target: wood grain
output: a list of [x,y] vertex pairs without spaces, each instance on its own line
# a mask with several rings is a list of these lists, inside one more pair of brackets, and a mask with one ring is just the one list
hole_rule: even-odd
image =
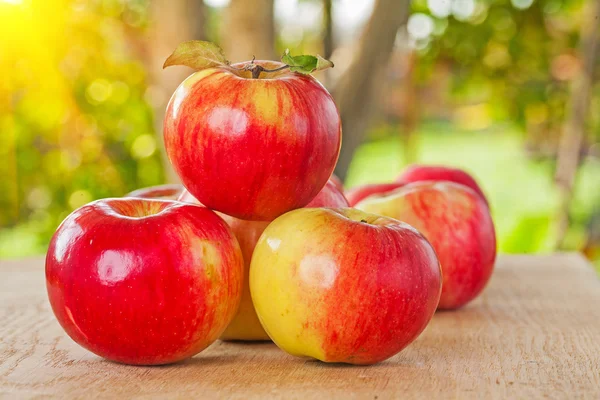
[[14,262],[0,261],[0,396],[11,399],[44,397],[77,398],[224,398],[283,398],[287,399],[360,398],[372,399],[403,398],[555,398],[559,399],[600,398],[600,280],[581,256],[572,253],[539,257],[521,256],[501,256],[490,285],[478,300],[460,311],[437,313],[430,325],[417,341],[392,359],[371,367],[332,365],[299,359],[286,355],[271,344],[217,343],[191,360],[169,367],[133,367],[107,362],[80,348],[65,335],[54,318],[47,302],[42,259]]

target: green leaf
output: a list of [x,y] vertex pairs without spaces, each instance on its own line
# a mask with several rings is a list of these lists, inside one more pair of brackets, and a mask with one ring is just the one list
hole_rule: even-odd
[[325,59],[319,55],[317,55],[317,62],[316,71],[324,70],[325,69],[334,67],[334,63],[332,61]]
[[165,61],[163,68],[175,65],[181,65],[190,67],[199,70],[219,66],[229,65],[230,63],[225,57],[221,48],[215,44],[210,42],[195,40],[180,43],[175,50]]
[[325,69],[333,67],[335,65],[330,61],[325,59],[318,55],[316,57],[311,55],[306,55],[292,56],[287,48],[281,59],[281,61],[289,66],[291,71],[305,74],[309,74],[315,71],[319,71]]

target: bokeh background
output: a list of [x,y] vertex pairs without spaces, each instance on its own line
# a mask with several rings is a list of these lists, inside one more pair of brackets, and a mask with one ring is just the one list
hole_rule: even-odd
[[199,38],[219,43],[233,62],[259,58],[278,59],[286,47],[294,54],[320,54],[335,61],[335,68],[317,75],[333,94],[341,110],[345,142],[336,172],[347,186],[392,180],[409,162],[447,164],[464,168],[477,178],[490,200],[497,227],[500,252],[531,253],[565,250],[581,251],[600,267],[600,0],[107,0],[0,0],[0,259],[41,255],[59,222],[74,209],[96,198],[119,196],[138,188],[177,180],[164,157],[161,126],[165,105],[174,89],[192,71],[182,66],[161,70],[162,63],[179,42]]

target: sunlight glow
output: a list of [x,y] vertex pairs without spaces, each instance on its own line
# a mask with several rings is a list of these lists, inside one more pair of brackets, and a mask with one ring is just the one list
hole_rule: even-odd
[[434,29],[434,22],[432,18],[425,14],[421,13],[416,13],[411,15],[408,21],[407,25],[407,29],[411,37],[418,40],[427,39],[433,33]]
[[229,3],[229,0],[204,0],[205,4],[211,7],[216,8],[222,8],[226,7]]

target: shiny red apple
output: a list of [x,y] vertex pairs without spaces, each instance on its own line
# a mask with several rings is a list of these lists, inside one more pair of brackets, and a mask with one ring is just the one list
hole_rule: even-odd
[[375,194],[379,195],[390,192],[403,186],[405,184],[402,182],[394,182],[390,183],[381,183],[360,185],[355,187],[351,188],[344,193],[350,205],[353,206],[363,199],[371,195]]
[[371,364],[387,359],[402,350],[423,331],[435,312],[441,289],[441,271],[434,250],[424,237],[412,227],[396,220],[351,209],[306,208],[289,212],[271,222],[259,239],[252,258],[250,272],[250,289],[257,314],[269,335],[280,348],[293,355],[315,358],[327,362],[341,362],[355,364]]
[[212,211],[204,207],[172,201],[124,198],[99,200],[77,209],[64,220],[51,240],[46,259],[46,278],[49,300],[58,321],[73,340],[95,354],[114,361],[130,364],[149,365],[172,363],[195,355],[218,338],[236,313],[241,297],[243,281],[243,260],[239,245],[227,224]]
[[423,181],[440,181],[440,180],[453,182],[464,185],[470,188],[480,195],[488,205],[487,198],[474,178],[470,174],[463,170],[451,167],[438,165],[427,165],[413,164],[406,168],[397,178],[397,182],[408,183]]
[[[339,113],[329,93],[314,77],[286,70],[262,73],[254,80],[250,71],[236,71],[234,67],[243,68],[246,62],[235,66],[210,68],[195,73],[185,80],[174,93],[167,107],[164,125],[164,139],[170,161],[187,189],[203,204],[210,208],[238,218],[250,220],[270,220],[290,210],[305,206],[317,195],[331,175],[338,157],[341,143],[341,129]],[[285,65],[278,62],[254,61],[266,69],[275,69]]]
[[184,187],[180,184],[165,184],[163,185],[159,185],[142,188],[133,191],[125,195],[124,197],[133,197],[150,199],[154,199],[175,200],[183,193]]
[[[242,340],[246,341],[269,340],[269,337],[258,320],[252,301],[249,287],[247,282],[250,263],[257,241],[270,222],[263,221],[253,221],[243,220],[220,213],[218,214],[228,223],[239,242],[245,263],[245,283],[240,306],[236,315],[220,338],[226,340]],[[312,201],[305,207],[347,207],[348,203],[343,194],[338,190],[333,182],[329,181]],[[178,200],[185,202],[199,204],[198,200],[185,190]]]
[[356,208],[369,212],[387,216],[407,223],[419,230],[430,242],[438,255],[443,273],[443,287],[439,305],[439,309],[454,309],[463,306],[480,294],[489,280],[493,270],[496,256],[496,241],[494,224],[488,207],[480,195],[466,186],[446,181],[424,181],[406,185],[390,193],[379,196],[375,195],[368,197],[356,204]]

